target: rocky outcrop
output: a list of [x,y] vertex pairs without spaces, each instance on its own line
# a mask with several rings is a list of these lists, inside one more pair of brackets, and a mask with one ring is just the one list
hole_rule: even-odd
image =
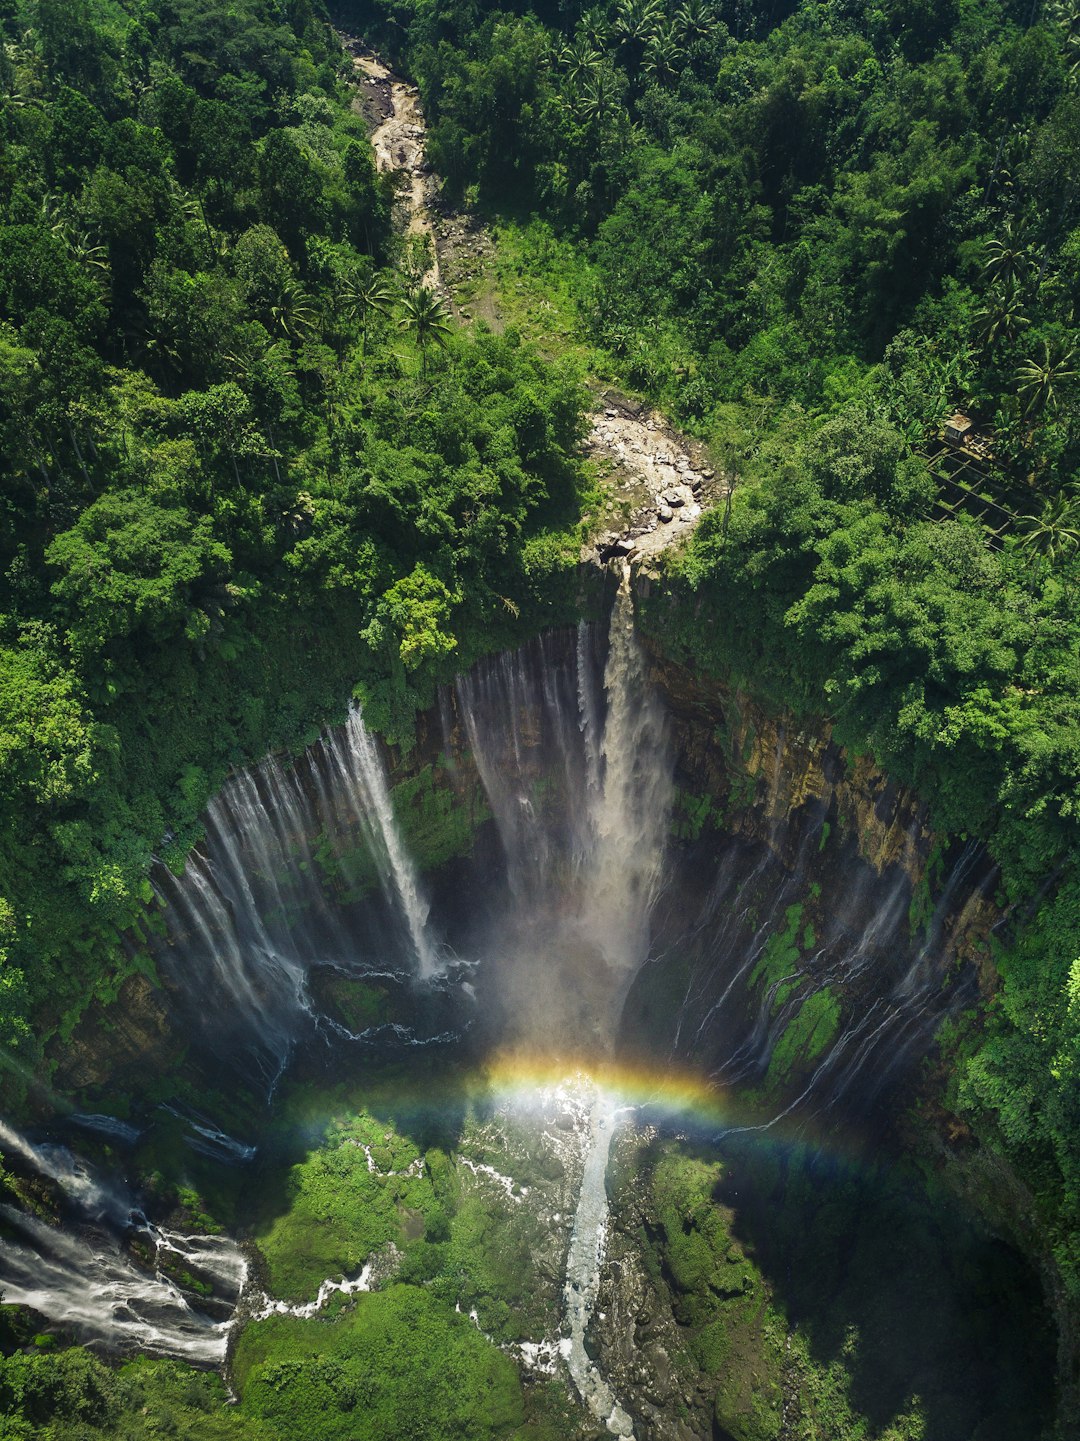
[[65,1094],[108,1085],[122,1091],[144,1080],[148,1073],[163,1075],[175,1067],[184,1055],[187,1044],[172,1024],[168,994],[141,972],[130,976],[122,983],[112,1004],[96,1001],[87,1009],[71,1037],[55,1049],[56,1068],[52,1079],[56,1088]]
[[663,552],[687,542],[705,510],[727,494],[727,481],[718,477],[703,446],[676,432],[659,413],[621,396],[606,394],[593,416],[585,451],[593,461],[602,489],[602,507],[593,527],[601,527],[581,551],[582,562],[603,565],[613,560],[632,562],[647,567]]

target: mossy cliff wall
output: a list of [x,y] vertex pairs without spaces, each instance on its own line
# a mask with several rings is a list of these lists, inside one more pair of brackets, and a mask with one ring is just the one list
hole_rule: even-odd
[[[926,805],[913,791],[892,781],[868,756],[852,757],[834,742],[828,720],[812,722],[773,709],[722,679],[702,677],[674,662],[650,639],[654,673],[670,708],[677,755],[676,843],[685,851],[680,870],[699,873],[701,892],[729,861],[733,844],[748,847],[738,874],[752,885],[759,851],[772,853],[778,865],[765,874],[798,878],[777,912],[775,932],[765,944],[778,965],[748,972],[742,1024],[751,1024],[755,1007],[767,1008],[763,993],[777,976],[812,968],[813,946],[801,946],[806,926],[821,942],[828,909],[858,894],[867,932],[872,931],[889,896],[904,919],[891,936],[912,950],[924,940],[935,913],[940,928],[934,946],[943,994],[953,993],[942,1014],[979,1016],[1001,986],[990,938],[1008,929],[1010,913],[996,884],[997,870],[977,843],[936,833]],[[1080,1323],[1036,1197],[1027,1181],[998,1151],[981,1142],[951,1106],[953,1029],[950,1025],[942,1038],[932,1033],[878,1113],[895,1152],[918,1158],[918,1164],[988,1231],[1016,1247],[1037,1270],[1058,1337],[1058,1413],[1062,1436],[1080,1434]],[[841,1007],[841,1027],[854,1009],[870,1004],[892,981],[888,955],[879,954],[872,969],[853,978],[848,996],[833,982]],[[777,1108],[805,1082],[813,1067],[796,1054],[787,1071],[770,1064],[755,1099]],[[736,1022],[703,1056],[710,1063],[740,1026]],[[665,996],[654,987],[643,999],[652,1015]],[[785,1051],[782,1035],[775,1043],[774,1055]],[[798,1031],[797,1012],[787,1030]]]

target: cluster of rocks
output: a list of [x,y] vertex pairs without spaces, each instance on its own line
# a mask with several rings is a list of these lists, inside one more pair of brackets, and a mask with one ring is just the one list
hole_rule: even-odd
[[606,459],[615,467],[607,487],[613,503],[623,509],[624,521],[622,528],[601,533],[592,545],[584,548],[582,558],[606,564],[609,560],[646,558],[688,538],[715,490],[716,474],[691,448],[691,443],[673,434],[656,417],[609,405],[595,416],[586,447],[592,457]]
[[[487,232],[468,214],[441,207],[437,202],[432,207],[435,214],[433,229],[441,266],[449,282],[456,287],[483,278],[494,247]],[[467,307],[461,307],[459,312],[463,319],[471,319],[471,313]]]
[[636,1441],[709,1441],[717,1435],[728,1436],[728,1431],[713,1427],[714,1387],[693,1362],[687,1335],[675,1320],[666,1279],[646,1269],[641,1242],[647,1227],[656,1226],[639,1181],[644,1153],[657,1134],[652,1127],[625,1126],[613,1145],[614,1184],[607,1247],[596,1308],[587,1343],[598,1365],[634,1419]]

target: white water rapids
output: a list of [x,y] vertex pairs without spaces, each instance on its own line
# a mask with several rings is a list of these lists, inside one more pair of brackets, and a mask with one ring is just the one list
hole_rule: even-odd
[[187,1234],[148,1223],[122,1182],[106,1179],[62,1145],[33,1143],[9,1124],[0,1121],[0,1152],[54,1184],[74,1218],[70,1226],[56,1226],[5,1203],[0,1206],[0,1217],[9,1233],[0,1246],[0,1292],[6,1304],[28,1306],[55,1326],[72,1330],[82,1341],[115,1351],[179,1357],[197,1364],[223,1364],[233,1311],[247,1278],[247,1260],[229,1237]]
[[589,1112],[588,1145],[567,1260],[564,1300],[569,1343],[566,1349],[567,1365],[577,1390],[592,1414],[616,1436],[633,1437],[633,1422],[618,1401],[606,1380],[587,1353],[584,1338],[595,1308],[604,1256],[608,1213],[606,1176],[611,1144],[620,1108],[612,1097],[599,1089],[593,1096]]

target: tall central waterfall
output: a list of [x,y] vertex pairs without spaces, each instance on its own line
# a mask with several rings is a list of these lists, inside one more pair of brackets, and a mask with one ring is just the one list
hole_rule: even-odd
[[649,915],[660,886],[672,795],[672,750],[663,708],[648,680],[645,658],[634,632],[632,598],[626,589],[619,592],[612,612],[606,661],[598,654],[596,630],[582,624],[574,651],[554,651],[552,637],[479,666],[456,685],[456,705],[495,820],[506,864],[506,892],[488,915],[480,946],[489,963],[488,984],[504,1040],[555,1055],[603,1056],[613,1043],[622,999],[648,948]]

